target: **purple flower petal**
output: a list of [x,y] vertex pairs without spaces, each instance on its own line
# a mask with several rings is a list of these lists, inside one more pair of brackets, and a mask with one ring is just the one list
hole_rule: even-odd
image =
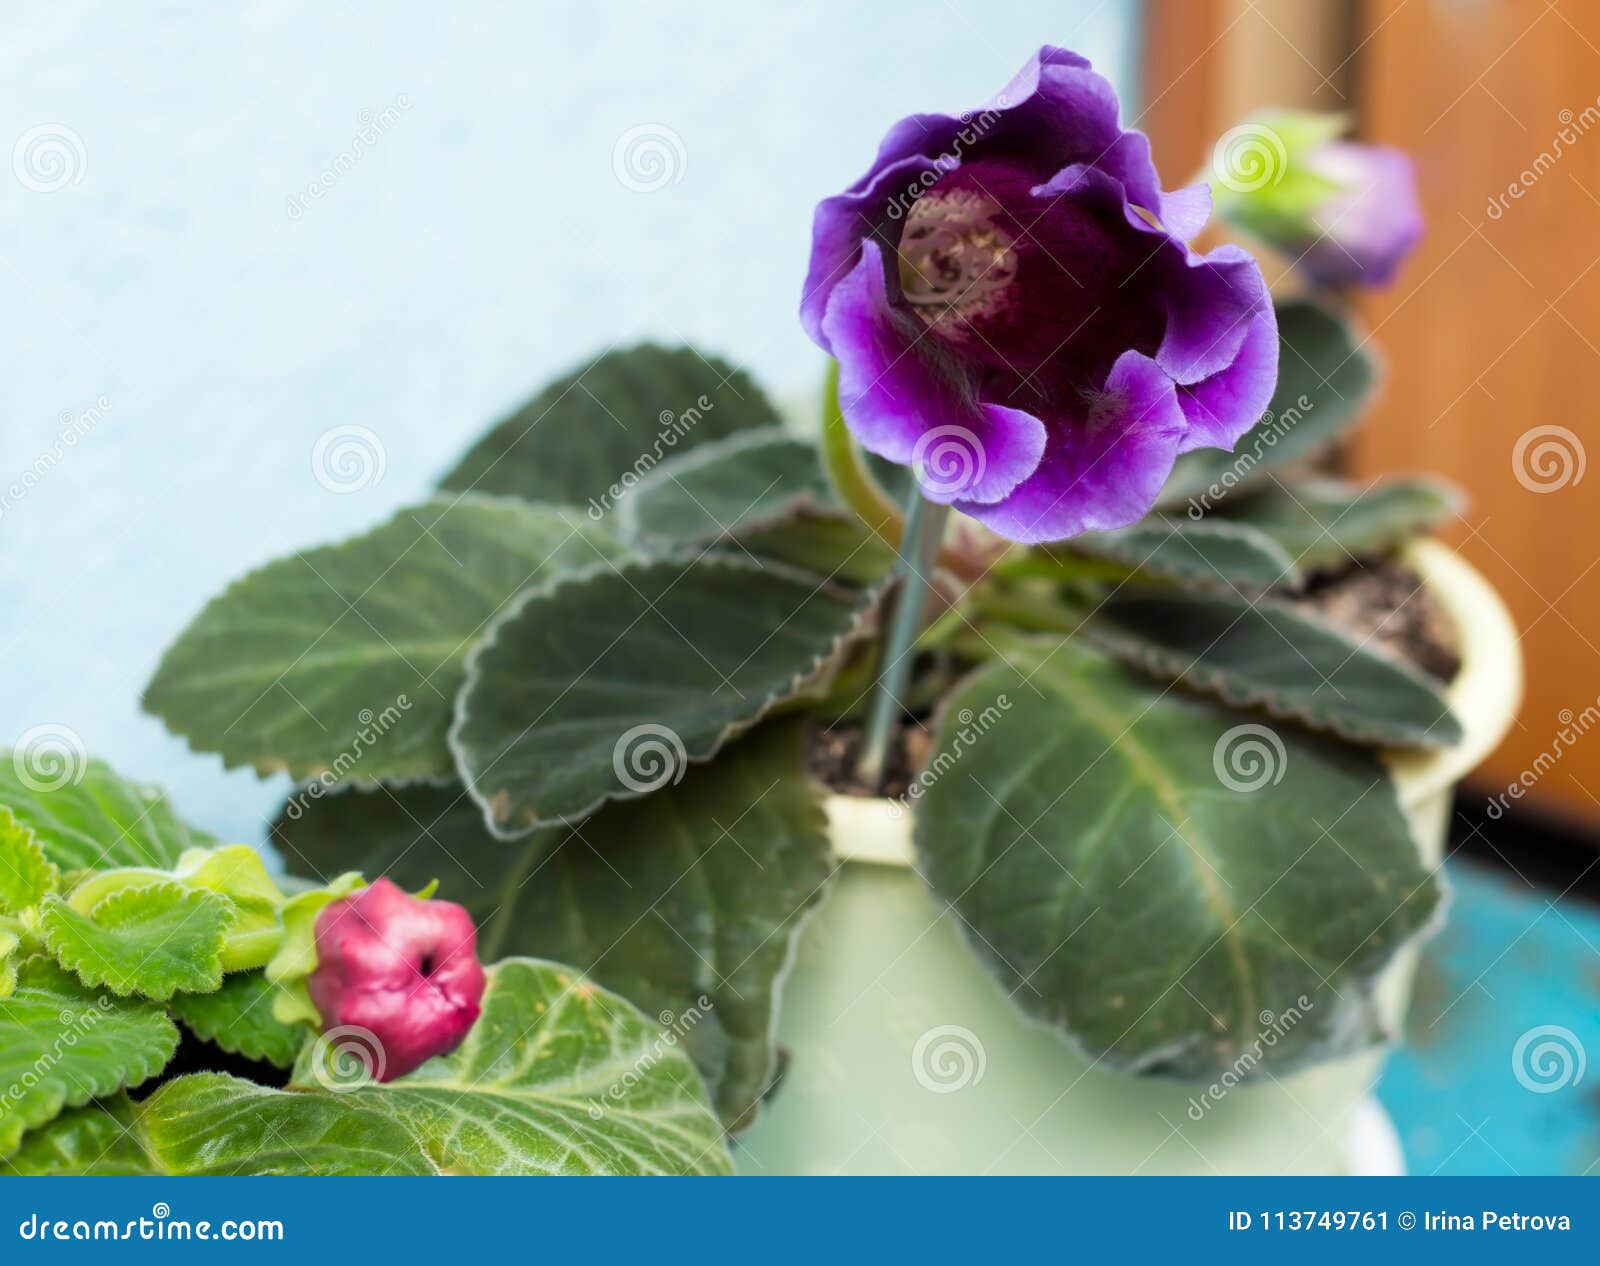
[[958,358],[950,357],[923,324],[890,305],[882,252],[875,241],[863,242],[857,266],[834,289],[822,325],[840,365],[839,396],[852,430],[863,447],[894,462],[917,467],[928,498],[947,503],[960,497],[985,502],[1002,498],[1037,467],[1045,442],[1044,423],[1022,410],[978,402],[975,376]]
[[1175,191],[1162,194],[1158,214],[1161,224],[1172,235],[1186,242],[1199,233],[1209,219],[1212,211],[1213,201],[1209,185],[1200,183]]
[[1319,284],[1379,286],[1389,282],[1420,239],[1424,227],[1411,158],[1397,149],[1344,142],[1333,142],[1319,146],[1308,155],[1307,163],[1319,176],[1343,187],[1343,191],[1326,200],[1311,217],[1321,235],[1298,262]]
[[1270,402],[1276,385],[1280,347],[1275,310],[1269,303],[1253,317],[1236,359],[1226,368],[1196,384],[1179,388],[1178,399],[1190,426],[1178,449],[1180,453],[1203,447],[1230,449],[1261,417]]
[[1272,303],[1256,260],[1241,248],[1228,243],[1203,256],[1187,255],[1181,266],[1172,268],[1166,288],[1168,326],[1156,360],[1180,384],[1193,384],[1225,370],[1238,355],[1253,318]]
[[1002,501],[989,506],[960,502],[957,507],[1009,540],[1028,543],[1061,539],[1092,530],[1108,530],[1134,522],[1150,510],[1170,470],[1187,424],[1172,381],[1152,358],[1132,351],[1120,357],[1101,389],[1067,425],[1053,425],[1039,468]]

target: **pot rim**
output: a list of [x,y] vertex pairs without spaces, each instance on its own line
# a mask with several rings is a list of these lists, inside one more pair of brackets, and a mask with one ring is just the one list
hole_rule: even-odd
[[[1400,554],[1419,574],[1456,628],[1462,668],[1443,693],[1464,728],[1463,740],[1450,748],[1432,751],[1392,751],[1384,754],[1403,807],[1410,811],[1453,786],[1497,747],[1512,723],[1523,693],[1523,667],[1517,630],[1510,613],[1492,585],[1457,552],[1437,540],[1423,538],[1410,543]],[[894,800],[829,793],[824,803],[835,853],[839,860],[910,867],[912,863],[911,810]]]

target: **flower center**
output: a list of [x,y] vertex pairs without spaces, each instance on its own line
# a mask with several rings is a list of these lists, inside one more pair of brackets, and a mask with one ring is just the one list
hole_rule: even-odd
[[910,209],[897,253],[903,298],[926,324],[944,336],[958,340],[970,335],[972,322],[992,315],[1004,306],[1004,293],[1017,276],[1017,255],[1011,238],[995,222],[1001,210],[996,202],[967,188],[925,193]]

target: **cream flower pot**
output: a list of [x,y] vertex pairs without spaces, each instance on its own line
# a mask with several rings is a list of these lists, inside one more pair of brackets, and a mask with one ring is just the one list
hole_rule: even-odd
[[[744,1174],[1050,1173],[1307,1174],[1400,1172],[1403,1164],[1392,1126],[1372,1095],[1385,1055],[1378,1049],[1279,1079],[1230,1088],[1218,1101],[1197,1104],[1202,1087],[1127,1076],[1098,1066],[1016,1011],[911,869],[910,818],[885,802],[834,796],[827,806],[836,850],[843,862],[828,900],[803,931],[784,994],[778,1042],[791,1053],[781,1091],[735,1147]],[[1444,753],[1395,755],[1390,762],[1413,833],[1430,863],[1442,861],[1454,784],[1496,745],[1512,719],[1521,690],[1520,655],[1511,618],[1488,582],[1452,551],[1425,540],[1407,555],[1458,628],[1464,664],[1447,694],[1465,729],[1465,741]],[[1391,966],[1381,986],[1396,1031],[1408,1002],[1416,951],[1411,947]]]

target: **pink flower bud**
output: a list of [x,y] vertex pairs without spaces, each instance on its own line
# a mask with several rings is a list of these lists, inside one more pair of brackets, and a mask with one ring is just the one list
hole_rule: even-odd
[[478,1017],[486,979],[475,953],[475,931],[469,914],[460,906],[446,901],[416,899],[385,878],[325,908],[315,920],[318,966],[306,984],[327,1029],[351,1025],[370,1031],[381,1047],[373,1067],[374,1079],[383,1083],[412,1071],[433,1056],[448,1053],[460,1044]]

